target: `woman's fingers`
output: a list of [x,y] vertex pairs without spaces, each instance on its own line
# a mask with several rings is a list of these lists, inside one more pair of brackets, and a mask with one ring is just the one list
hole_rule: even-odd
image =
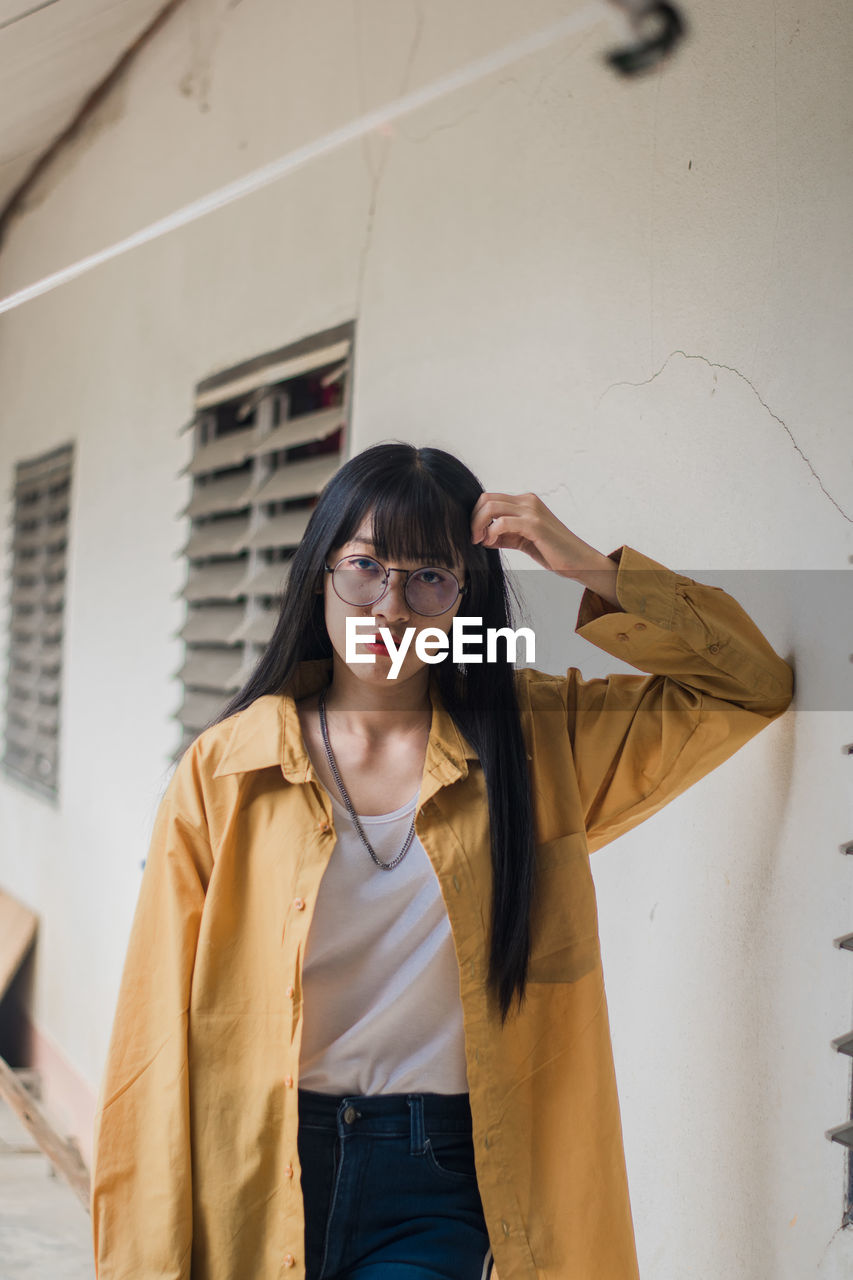
[[495,517],[486,528],[479,544],[490,549],[517,550],[523,551],[543,566],[550,567],[549,557],[544,551],[541,538],[532,527],[531,521],[523,516],[500,515]]
[[471,521],[472,542],[481,542],[486,529],[501,515],[514,514],[522,514],[528,506],[527,499],[532,499],[537,503],[541,502],[534,494],[512,495],[494,492],[483,492],[472,510]]
[[524,552],[540,565],[569,577],[590,555],[597,557],[598,553],[581,540],[561,522],[537,495],[532,493],[512,495],[489,492],[481,495],[472,512],[472,541],[488,549],[510,549]]
[[[509,549],[522,551],[542,566],[564,577],[576,579],[589,586],[593,572],[600,580],[603,570],[612,578],[616,571],[612,561],[580,538],[561,521],[536,494],[528,493],[517,495],[483,492],[471,512],[471,541],[488,549]],[[616,594],[607,594],[605,598],[616,602]]]

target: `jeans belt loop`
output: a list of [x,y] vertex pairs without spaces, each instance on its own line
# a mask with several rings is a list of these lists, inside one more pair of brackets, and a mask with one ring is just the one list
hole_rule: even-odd
[[410,1155],[421,1155],[425,1149],[425,1134],[423,1097],[420,1093],[414,1095],[407,1095],[407,1101],[410,1111]]

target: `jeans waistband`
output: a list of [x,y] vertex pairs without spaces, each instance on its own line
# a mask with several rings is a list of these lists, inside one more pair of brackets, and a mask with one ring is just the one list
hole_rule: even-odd
[[298,1088],[300,1121],[315,1126],[328,1127],[331,1131],[394,1134],[412,1134],[415,1138],[422,1128],[434,1132],[472,1133],[472,1119],[468,1094],[407,1093],[367,1095],[350,1094],[334,1095]]

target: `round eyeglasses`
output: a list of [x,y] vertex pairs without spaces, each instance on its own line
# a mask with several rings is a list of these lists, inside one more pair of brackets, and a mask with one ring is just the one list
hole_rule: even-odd
[[390,573],[397,572],[405,573],[404,596],[407,604],[412,611],[423,616],[441,615],[452,608],[459,596],[465,594],[467,586],[461,588],[455,575],[447,568],[427,566],[412,570],[386,568],[371,556],[353,555],[341,559],[333,568],[326,563],[323,568],[332,575],[332,585],[339,598],[345,603],[364,607],[375,603],[385,594]]

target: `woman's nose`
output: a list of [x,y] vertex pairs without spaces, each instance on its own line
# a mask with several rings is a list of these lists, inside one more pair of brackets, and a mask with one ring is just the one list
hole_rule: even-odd
[[385,590],[378,600],[373,603],[372,612],[395,617],[407,617],[410,611],[405,598],[405,587],[406,579],[404,574],[396,573],[392,571],[389,575]]

